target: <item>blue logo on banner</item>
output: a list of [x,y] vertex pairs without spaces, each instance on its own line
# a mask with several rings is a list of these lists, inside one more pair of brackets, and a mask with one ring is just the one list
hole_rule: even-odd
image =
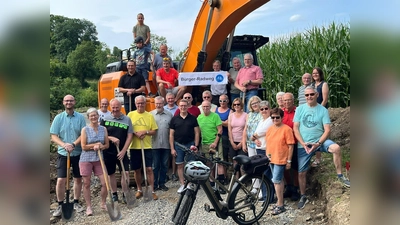
[[216,76],[216,81],[218,82],[222,82],[224,78],[223,75],[219,74]]

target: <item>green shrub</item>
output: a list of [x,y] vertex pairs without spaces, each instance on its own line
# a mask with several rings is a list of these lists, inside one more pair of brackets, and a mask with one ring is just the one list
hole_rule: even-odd
[[75,96],[76,98],[76,103],[75,108],[84,107],[96,107],[97,109],[98,102],[97,100],[98,96],[96,91],[94,91],[90,86],[89,88],[83,89],[80,92],[79,96]]

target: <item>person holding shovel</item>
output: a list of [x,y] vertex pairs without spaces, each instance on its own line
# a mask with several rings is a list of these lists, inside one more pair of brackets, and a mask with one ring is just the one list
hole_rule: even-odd
[[[73,169],[74,183],[73,192],[74,190],[74,208],[77,212],[81,212],[85,209],[79,204],[79,199],[81,194],[82,184],[82,178],[79,169],[79,161],[82,150],[80,143],[80,138],[81,130],[86,124],[84,117],[79,113],[74,111],[74,107],[76,102],[74,97],[71,95],[66,95],[63,99],[63,104],[66,110],[57,115],[54,119],[50,128],[51,140],[58,145],[57,174],[57,179],[56,190],[57,200],[59,205],[53,213],[53,216],[58,217],[62,215],[62,206],[64,202],[65,195],[64,192],[66,188],[67,166],[67,155],[69,155],[71,164]],[[67,198],[67,204],[69,201]],[[67,188],[68,192],[69,188]]]
[[[152,168],[153,161],[152,150],[152,136],[155,135],[158,128],[157,124],[152,114],[146,111],[145,112],[146,97],[142,95],[135,97],[135,102],[137,110],[131,112],[127,115],[131,119],[134,128],[134,132],[133,139],[130,146],[130,151],[131,167],[134,172],[137,188],[136,198],[138,199],[144,196],[145,201],[149,199],[157,200],[158,198],[154,191],[154,176]],[[142,167],[145,167],[145,191],[142,190],[142,175],[141,173]],[[149,190],[146,182],[148,182],[150,186]]]
[[90,187],[92,171],[96,177],[98,177],[102,185],[100,194],[101,196],[101,208],[106,210],[106,203],[107,191],[105,181],[102,170],[99,157],[97,152],[103,150],[108,149],[109,145],[108,136],[107,131],[105,127],[98,124],[99,115],[97,110],[94,108],[89,108],[87,111],[87,116],[90,122],[90,124],[82,128],[81,135],[81,141],[82,151],[79,163],[80,168],[80,172],[83,178],[83,183],[84,187],[83,190],[85,200],[87,208],[86,211],[86,215],[89,216],[93,215],[93,212],[91,202],[91,196]]
[[[126,177],[130,178],[129,177],[129,161],[128,157],[126,153],[132,140],[133,134],[133,127],[130,118],[126,116],[121,112],[121,108],[122,104],[119,100],[114,98],[110,100],[111,115],[106,116],[105,118],[101,120],[101,125],[106,127],[108,133],[109,145],[109,149],[103,152],[105,165],[109,176],[112,193],[113,197],[113,201],[118,201],[117,186],[116,175],[115,177],[116,166],[117,164],[121,172],[123,166],[126,172]],[[128,190],[127,182],[121,182],[122,190]],[[119,154],[116,147],[116,146],[117,144],[121,150]],[[123,194],[123,202],[126,203],[125,197]],[[120,160],[122,160],[122,166]]]

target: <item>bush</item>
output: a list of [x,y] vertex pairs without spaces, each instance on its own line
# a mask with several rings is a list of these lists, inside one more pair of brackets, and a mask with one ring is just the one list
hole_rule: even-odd
[[75,96],[76,98],[76,103],[75,108],[86,107],[93,107],[97,108],[98,103],[97,99],[98,95],[96,91],[94,91],[90,86],[89,88],[83,89],[80,92],[79,96]]

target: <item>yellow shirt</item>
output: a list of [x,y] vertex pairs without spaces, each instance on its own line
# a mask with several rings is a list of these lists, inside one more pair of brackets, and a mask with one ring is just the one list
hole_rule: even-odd
[[[144,113],[138,113],[136,109],[135,111],[129,112],[127,116],[131,119],[133,127],[134,132],[143,131],[157,130],[159,128],[158,127],[154,118],[152,114],[148,112],[145,111]],[[141,145],[140,140],[136,135],[133,135],[133,137],[132,141],[130,145],[130,149],[142,149]],[[152,147],[152,136],[148,135],[146,135],[146,136],[143,140],[144,149],[151,149]]]

